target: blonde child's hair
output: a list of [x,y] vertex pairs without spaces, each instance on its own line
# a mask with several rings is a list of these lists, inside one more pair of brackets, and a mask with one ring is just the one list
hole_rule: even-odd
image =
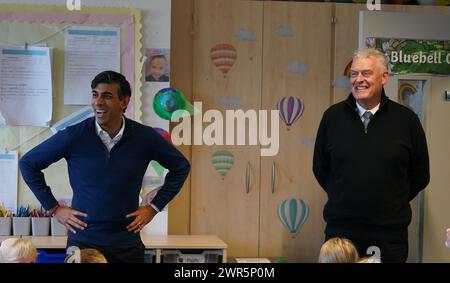
[[0,246],[0,263],[35,263],[37,258],[37,251],[35,247],[34,247],[29,239],[17,238],[10,238],[3,241]]
[[381,260],[375,257],[362,257],[364,258],[360,258],[357,262],[358,263],[381,263]]
[[76,249],[69,252],[69,249],[67,255],[64,261],[66,263],[107,263],[107,261],[105,257],[99,250],[92,248],[88,248],[80,249],[76,248]]
[[319,263],[356,263],[359,257],[356,249],[352,242],[347,239],[335,238],[331,238],[323,244],[320,250]]
[[99,251],[95,249],[91,248],[86,248],[88,249],[81,249],[80,252],[80,263],[107,263],[107,261],[104,255]]

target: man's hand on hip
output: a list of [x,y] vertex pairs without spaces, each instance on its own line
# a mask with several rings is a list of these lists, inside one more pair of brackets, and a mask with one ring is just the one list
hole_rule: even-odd
[[55,211],[53,215],[53,216],[69,230],[73,233],[76,234],[76,230],[73,228],[76,228],[80,230],[84,230],[87,226],[87,224],[76,217],[77,216],[81,216],[85,217],[89,216],[85,213],[78,211],[67,206],[58,206]]
[[157,213],[157,211],[151,206],[140,206],[137,210],[127,215],[126,214],[126,218],[135,217],[134,221],[130,223],[127,227],[128,231],[136,233],[140,232],[144,227],[144,226],[150,222]]

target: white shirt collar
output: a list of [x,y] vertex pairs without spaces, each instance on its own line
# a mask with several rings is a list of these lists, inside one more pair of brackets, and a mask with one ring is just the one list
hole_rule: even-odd
[[[100,136],[106,136],[106,134],[109,138],[109,134],[104,130],[101,127],[95,119],[96,131],[97,135]],[[122,117],[122,126],[120,130],[116,136],[111,140],[114,140],[120,138],[123,134],[125,127],[125,120],[123,116]]]
[[376,104],[378,105],[371,109],[367,109],[363,108],[356,100],[356,103],[359,115],[360,115],[361,118],[364,113],[364,112],[368,111],[372,113],[374,115],[378,110],[380,106],[380,103]]

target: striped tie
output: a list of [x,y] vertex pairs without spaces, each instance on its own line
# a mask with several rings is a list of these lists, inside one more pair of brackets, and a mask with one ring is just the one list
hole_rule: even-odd
[[370,121],[373,115],[370,111],[366,111],[362,116],[363,117],[363,121],[365,132],[366,134],[367,132],[367,128]]

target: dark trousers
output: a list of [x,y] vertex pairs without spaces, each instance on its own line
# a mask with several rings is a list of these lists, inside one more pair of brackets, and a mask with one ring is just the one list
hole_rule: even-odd
[[67,242],[67,247],[75,246],[81,249],[91,248],[96,249],[102,253],[105,257],[108,263],[145,263],[145,256],[144,258],[145,251],[145,247],[142,243],[132,246],[99,246],[86,243],[77,242],[69,239]]
[[405,263],[407,259],[408,255],[408,239],[387,240],[371,239],[369,235],[369,237],[353,236],[331,235],[326,234],[325,241],[331,238],[336,237],[346,238],[354,244],[358,251],[360,257],[370,257],[378,252],[379,248],[379,254],[383,263]]

